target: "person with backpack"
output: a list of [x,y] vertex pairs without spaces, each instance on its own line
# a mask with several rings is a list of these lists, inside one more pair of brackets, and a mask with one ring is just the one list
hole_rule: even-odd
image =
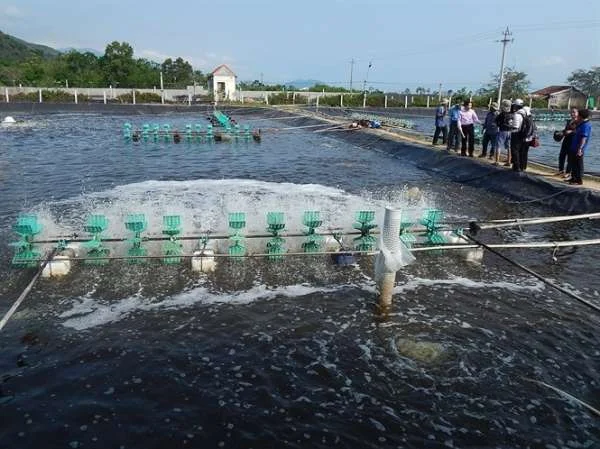
[[525,112],[523,109],[523,100],[519,99],[516,99],[511,108],[512,116],[512,124],[510,148],[512,167],[513,171],[522,172],[521,166],[522,166],[520,159],[523,150],[522,148],[525,142],[525,131],[523,127],[525,120]]
[[512,125],[511,103],[510,100],[502,100],[500,108],[500,113],[496,118],[496,123],[498,127],[498,132],[497,136],[495,160],[494,165],[498,165],[500,153],[503,148],[507,151],[507,162],[503,165],[510,166],[511,160],[510,146]]
[[485,118],[484,125],[484,132],[482,142],[482,152],[479,157],[482,158],[486,157],[488,144],[491,144],[491,146],[489,158],[492,159],[497,151],[497,141],[498,127],[496,123],[496,119],[498,115],[498,103],[492,102],[490,106],[490,109]]
[[438,139],[441,132],[442,135],[442,144],[446,145],[447,136],[448,128],[446,122],[446,116],[448,112],[448,108],[449,100],[444,99],[439,105],[436,109],[435,122],[435,130],[433,138],[433,145],[437,145]]
[[533,144],[534,140],[537,139],[537,127],[533,118],[530,107],[524,106],[522,109],[524,113],[522,128],[522,134],[524,139],[519,149],[519,171],[526,171],[527,167],[529,149]]

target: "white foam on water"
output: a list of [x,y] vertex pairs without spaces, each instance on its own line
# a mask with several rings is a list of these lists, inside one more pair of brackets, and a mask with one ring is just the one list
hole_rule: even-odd
[[340,285],[324,288],[300,284],[275,288],[270,288],[264,285],[258,285],[249,290],[230,293],[215,293],[204,287],[197,287],[169,297],[159,300],[144,297],[139,293],[120,300],[103,300],[86,296],[70,300],[71,308],[61,313],[58,318],[66,318],[62,325],[76,330],[84,330],[103,325],[116,322],[126,318],[134,312],[143,311],[179,309],[190,307],[196,304],[233,304],[240,305],[247,304],[260,300],[271,300],[278,297],[286,297],[290,298],[301,297],[315,293],[329,293],[348,286]]
[[[202,180],[187,181],[158,181],[154,180],[120,186],[101,192],[85,193],[69,200],[39,205],[33,212],[39,214],[44,227],[41,237],[81,233],[87,217],[92,214],[103,214],[109,219],[109,227],[104,237],[121,237],[127,234],[124,224],[127,214],[144,213],[148,222],[147,236],[161,235],[163,215],[180,215],[184,232],[205,232],[222,233],[228,230],[228,212],[245,212],[247,224],[246,233],[264,233],[266,228],[266,213],[270,211],[285,212],[286,228],[289,232],[303,230],[302,217],[305,210],[320,210],[324,228],[351,228],[358,210],[375,210],[377,223],[382,226],[385,207],[406,208],[409,200],[405,194],[407,189],[400,185],[394,195],[386,194],[384,198],[364,194],[354,195],[340,189],[314,184],[275,183],[244,179]],[[422,208],[429,207],[424,196],[417,206]],[[54,216],[52,211],[57,208],[61,209],[60,216]]]
[[473,289],[492,289],[494,288],[507,290],[515,292],[525,291],[536,292],[542,292],[546,286],[542,281],[538,281],[528,284],[524,284],[520,281],[514,283],[507,281],[497,281],[493,282],[485,281],[477,281],[462,277],[452,276],[447,279],[433,279],[412,277],[405,283],[401,285],[397,285],[394,289],[394,295],[416,290],[421,287],[431,287],[443,285],[448,286],[460,286]]

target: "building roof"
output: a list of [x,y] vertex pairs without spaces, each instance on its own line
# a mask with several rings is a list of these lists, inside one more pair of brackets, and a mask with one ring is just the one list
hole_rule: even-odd
[[212,76],[216,75],[223,76],[231,76],[235,77],[236,76],[234,72],[225,64],[221,64],[212,71],[210,75]]
[[552,85],[554,86],[549,86],[539,90],[532,92],[531,95],[538,96],[547,96],[572,89],[575,91],[580,92],[579,90],[574,87],[566,85]]

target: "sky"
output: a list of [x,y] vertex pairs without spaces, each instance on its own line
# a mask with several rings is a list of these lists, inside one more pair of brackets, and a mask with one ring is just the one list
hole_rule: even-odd
[[506,45],[506,66],[527,73],[533,90],[555,84],[565,84],[572,71],[600,65],[600,0],[507,0],[501,1],[431,0],[305,0],[301,2],[284,0],[170,0],[129,1],[125,0],[0,0],[0,30],[27,41],[57,48],[92,48],[102,52],[111,41],[129,42],[137,56],[161,62],[168,57],[182,57],[204,72],[209,72],[222,63],[229,65],[241,81],[262,80],[266,83],[283,83],[299,79],[309,79],[349,87],[351,74],[354,89],[370,88],[388,91],[422,88],[436,90],[442,83],[442,90],[466,88],[474,91],[489,82],[500,69],[503,31],[508,27],[514,40]]

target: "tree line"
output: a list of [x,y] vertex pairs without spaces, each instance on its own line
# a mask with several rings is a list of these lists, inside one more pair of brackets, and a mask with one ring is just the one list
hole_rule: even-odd
[[98,56],[90,52],[69,51],[52,58],[45,58],[40,55],[36,55],[25,60],[0,62],[0,84],[10,86],[85,87],[102,87],[109,86],[125,88],[147,88],[160,87],[160,72],[163,76],[163,84],[165,88],[184,88],[190,85],[206,86],[207,75],[198,70],[194,70],[190,63],[180,57],[175,59],[169,58],[160,63],[143,58],[135,58],[132,46],[126,42],[115,41],[107,45],[103,55]]
[[[180,57],[173,59],[169,58],[160,63],[143,58],[135,58],[132,46],[126,42],[114,41],[107,45],[103,55],[98,56],[90,52],[71,51],[54,57],[46,57],[38,55],[19,61],[0,61],[0,84],[8,86],[12,85],[56,87],[94,87],[147,88],[160,87],[160,74],[162,71],[164,88],[184,88],[191,85],[206,86],[208,76],[199,70],[194,70],[190,63]],[[473,92],[464,87],[458,90],[432,91],[418,86],[414,92],[409,89],[399,92],[387,92],[387,94],[412,94],[461,98],[482,97],[497,98],[499,81],[499,75],[494,73],[488,83]],[[567,80],[569,84],[590,96],[600,97],[600,66],[594,66],[587,70],[583,69],[574,70]],[[505,72],[503,88],[503,98],[528,97],[530,82],[526,73],[509,67]],[[239,88],[243,90],[287,91],[297,90],[294,86],[282,84],[264,84],[257,80],[250,82],[239,82]],[[316,84],[307,91],[350,93],[346,88],[324,84]],[[372,95],[384,94],[382,90],[369,88],[368,93]],[[354,93],[363,91],[355,88]]]

